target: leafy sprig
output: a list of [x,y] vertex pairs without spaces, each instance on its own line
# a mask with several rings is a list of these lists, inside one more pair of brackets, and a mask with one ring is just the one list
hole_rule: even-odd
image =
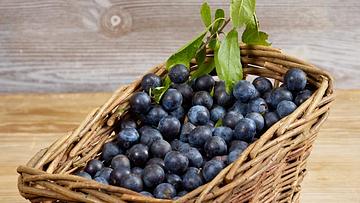
[[[200,76],[209,73],[215,69],[219,78],[225,82],[227,92],[232,91],[233,85],[238,81],[242,79],[243,75],[240,53],[238,30],[244,30],[241,37],[241,41],[246,44],[270,46],[271,45],[268,41],[268,35],[264,32],[260,31],[259,27],[259,23],[256,16],[256,0],[231,0],[230,5],[230,18],[225,18],[225,13],[223,9],[216,9],[214,19],[212,19],[211,9],[208,3],[204,2],[201,7],[200,14],[206,29],[171,56],[169,58],[166,63],[167,70],[178,64],[182,64],[190,69],[190,63],[192,59],[196,58],[197,69],[191,73],[191,79],[195,79]],[[170,86],[170,81],[167,76],[163,82],[163,86],[156,88],[152,91],[152,95],[158,103],[162,96]],[[221,38],[224,29],[231,21],[232,29]],[[211,49],[214,54],[214,57],[207,57],[207,49]]]

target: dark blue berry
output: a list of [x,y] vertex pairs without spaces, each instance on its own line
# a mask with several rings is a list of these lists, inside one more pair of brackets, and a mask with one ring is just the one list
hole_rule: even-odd
[[264,127],[265,123],[265,121],[263,117],[260,113],[252,112],[253,113],[249,113],[244,117],[247,118],[248,118],[254,121],[256,125],[257,132],[261,132]]
[[192,100],[193,94],[193,89],[190,87],[191,86],[185,83],[182,84],[175,84],[172,86],[176,89],[182,94],[183,98],[183,104],[190,104]]
[[287,71],[284,77],[284,83],[288,90],[293,91],[300,91],[304,89],[306,85],[307,81],[306,75],[305,72],[300,69],[294,68]]
[[112,142],[105,143],[102,149],[102,153],[101,155],[102,159],[106,162],[109,162],[113,157],[119,154],[122,154],[123,152],[116,143]]
[[269,91],[273,89],[273,86],[270,80],[264,77],[258,77],[253,81],[252,85],[253,84],[256,89],[257,89],[260,94],[264,94],[264,93]]
[[270,98],[270,102],[273,108],[276,108],[279,103],[284,100],[292,101],[293,99],[292,93],[289,91],[281,87],[274,89],[271,94]]
[[187,150],[192,147],[189,145],[191,144],[185,143],[181,145],[180,144],[178,151],[182,152],[183,150]]
[[171,199],[175,197],[176,195],[176,190],[173,185],[172,185],[169,183],[162,183],[158,185],[157,185],[153,193],[156,198],[163,199]]
[[227,106],[231,105],[233,98],[232,94],[228,94],[226,91],[225,85],[224,81],[220,81],[216,83],[214,90],[214,100],[216,103],[217,104],[224,107],[229,107]]
[[153,197],[153,196],[150,192],[146,191],[141,191],[140,194],[141,194],[148,197]]
[[234,138],[240,140],[247,142],[252,142],[253,139],[256,133],[256,125],[254,121],[250,119],[246,118],[244,118],[239,121],[234,130]]
[[171,151],[171,146],[167,141],[163,140],[158,140],[154,141],[150,148],[150,153],[151,153],[153,157],[162,158],[164,158],[166,154],[170,151]]
[[213,99],[209,93],[210,92],[204,91],[200,91],[195,93],[192,99],[192,104],[193,106],[198,105],[204,106],[208,109],[212,109],[211,108],[213,105]]
[[162,183],[165,178],[165,173],[163,169],[163,168],[156,164],[150,164],[152,165],[148,165],[144,168],[143,175],[143,182],[145,186],[149,188],[154,187],[159,184]]
[[217,176],[217,175],[224,167],[224,163],[218,160],[211,160],[207,162],[206,162],[202,170],[202,174],[206,182],[208,182],[210,181]]
[[140,134],[140,143],[147,145],[149,147],[151,146],[154,141],[163,139],[162,135],[161,134],[158,130],[148,126],[144,126],[139,130]]
[[119,167],[115,168],[111,173],[110,176],[110,181],[109,181],[111,185],[120,186],[121,179],[126,175],[129,175],[130,173],[130,169],[126,167]]
[[[222,162],[224,165],[225,166],[227,162],[228,158],[228,155],[223,155],[221,156],[216,156],[212,158],[212,160],[216,160]],[[205,163],[204,164],[205,166]]]
[[134,174],[127,174],[122,177],[120,182],[120,186],[134,191],[139,192],[143,190],[143,183],[141,178]]
[[191,107],[187,115],[191,123],[195,124],[196,125],[204,125],[208,123],[210,119],[210,114],[207,108],[203,106],[197,105],[192,107]]
[[178,64],[174,66],[170,69],[168,75],[170,79],[173,83],[177,83],[177,84],[186,82],[188,80],[189,76],[189,71],[187,67],[182,64]]
[[129,119],[127,120],[122,120],[120,124],[121,129],[130,128],[136,128],[137,126],[136,122],[133,120]]
[[204,146],[204,150],[206,154],[207,157],[210,157],[219,156],[227,154],[227,147],[226,143],[222,138],[217,136],[214,136],[207,140]]
[[91,175],[86,172],[82,171],[81,171],[76,174],[76,175],[90,180],[92,179]]
[[98,176],[100,177],[95,177],[94,179],[95,181],[100,183],[103,184],[108,185],[109,183],[104,177]]
[[138,92],[134,93],[132,97],[131,97],[129,102],[131,107],[132,111],[136,113],[147,113],[151,106],[151,99],[149,95],[147,93],[143,92]]
[[184,142],[188,142],[188,136],[193,129],[195,129],[195,127],[197,127],[190,122],[186,122],[188,123],[184,123],[181,128],[180,139],[179,137],[180,141]]
[[185,144],[185,143],[177,139],[176,139],[172,141],[171,140],[170,146],[171,144],[171,149],[174,151],[180,151],[178,150],[182,147],[181,146]]
[[276,109],[278,116],[279,114],[280,118],[282,118],[292,113],[297,108],[296,103],[295,105],[292,101],[288,101],[284,100],[286,101],[281,101],[277,106],[277,111]]
[[232,111],[239,113],[243,115],[247,115],[246,114],[248,111],[248,103],[243,103],[239,101],[235,102],[231,108],[230,107],[229,112]]
[[153,107],[149,110],[149,111],[145,117],[145,122],[153,126],[157,126],[160,120],[165,117],[169,115],[168,114],[161,106],[157,105]]
[[191,147],[183,147],[179,149],[180,152],[188,158],[189,162],[189,166],[197,167],[197,168],[201,167],[202,161],[203,163],[203,158],[201,154],[197,148]]
[[94,177],[100,177],[104,178],[108,183],[110,180],[110,175],[113,170],[113,169],[108,167],[104,167],[94,175],[96,176]]
[[309,98],[311,97],[312,93],[312,91],[305,89],[307,90],[300,91],[296,96],[294,101],[297,106],[299,106]]
[[280,120],[280,119],[277,113],[275,112],[269,112],[265,114],[264,117],[265,123],[267,128],[269,128],[278,121]]
[[215,84],[215,80],[211,77],[213,76],[208,75],[204,75],[196,79],[195,83],[195,87],[196,91],[206,91],[210,92],[214,86]]
[[206,126],[210,127],[213,132],[215,124],[214,122],[210,120],[206,125]]
[[138,177],[142,177],[143,173],[143,169],[139,167],[134,167],[131,169],[131,173],[140,176]]
[[190,145],[196,147],[203,147],[206,141],[212,137],[212,131],[210,127],[208,126],[199,126],[190,132],[189,137],[188,135],[189,140],[188,140]]
[[114,169],[118,167],[125,167],[130,169],[130,161],[127,156],[121,154],[119,155],[118,155],[114,157],[113,158],[111,162],[111,167]]
[[172,116],[167,116],[160,120],[158,127],[159,130],[162,134],[165,140],[166,140],[170,141],[174,139],[179,135],[181,127],[181,125],[180,121],[176,118]]
[[223,121],[223,125],[232,128],[230,129],[234,129],[238,122],[242,119],[243,119],[243,115],[234,111],[231,111],[229,112],[224,116]]
[[232,141],[231,141],[230,145],[229,152],[236,150],[240,150],[244,151],[248,146],[248,143],[244,141],[238,140],[234,140]]
[[187,170],[189,162],[188,158],[179,152],[177,151],[172,151],[167,153],[164,159],[165,167],[166,169],[172,173],[178,174],[182,174],[183,173]]
[[134,166],[144,166],[147,161],[149,157],[149,151],[147,146],[143,144],[137,144],[133,146],[127,151],[127,153],[128,157],[131,162]]
[[210,112],[210,118],[213,122],[217,122],[219,119],[223,119],[226,113],[226,109],[225,111],[224,107],[220,106],[215,106]]
[[161,86],[161,78],[158,76],[152,73],[147,73],[142,79],[141,84],[141,88],[146,91],[148,92],[150,88],[153,89]]
[[213,132],[213,136],[217,136],[222,138],[226,143],[230,143],[230,142],[233,138],[233,130],[231,128],[223,126],[219,126],[221,127],[216,127]]
[[126,128],[122,130],[121,130],[117,136],[117,139],[120,146],[121,144],[121,147],[126,148],[126,149],[130,147],[134,144],[138,142],[139,138],[139,135],[136,129],[134,128]]
[[93,159],[89,161],[84,169],[85,173],[86,172],[92,176],[93,176],[99,171],[103,168],[103,163],[101,161],[94,159]]
[[159,158],[158,158],[154,157],[156,158],[152,158],[145,164],[147,165],[156,164],[163,168],[164,170],[165,168],[165,164],[163,159]]
[[175,174],[167,174],[166,177],[166,182],[172,184],[175,188],[176,190],[180,190],[182,187],[182,179],[179,175]]
[[185,191],[180,191],[180,193],[179,191],[177,195],[181,197],[187,194],[189,192]]
[[180,107],[182,103],[183,100],[182,95],[180,92],[175,89],[170,89],[172,88],[168,89],[162,97],[161,102],[161,103],[163,107],[166,111],[172,111]]
[[237,160],[240,156],[243,151],[244,150],[238,149],[236,149],[234,150],[229,153],[227,163],[230,164]]
[[183,121],[184,118],[186,113],[185,110],[181,105],[179,108],[175,109],[175,110],[170,112],[169,114],[172,116],[176,117],[178,120]]
[[240,100],[242,102],[247,102],[252,99],[256,98],[259,94],[255,87],[249,81],[243,80],[241,80],[234,86],[233,91],[233,95],[234,95],[236,99]]
[[272,91],[267,91],[269,92],[265,92],[262,96],[263,100],[264,99],[268,106],[268,110],[273,110],[273,108],[271,104],[271,95]]
[[266,113],[268,111],[268,107],[266,101],[262,98],[256,98],[252,100],[251,100],[248,105],[248,112],[254,112],[262,114]]
[[187,191],[191,191],[204,184],[204,183],[200,170],[196,168],[192,167],[190,167],[183,176],[183,188],[187,190]]

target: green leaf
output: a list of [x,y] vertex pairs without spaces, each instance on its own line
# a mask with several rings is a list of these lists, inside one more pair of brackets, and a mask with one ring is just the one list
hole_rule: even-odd
[[222,26],[225,21],[225,13],[223,9],[217,9],[215,13],[214,25],[213,26],[212,33],[213,33],[217,32],[220,27]]
[[197,70],[192,73],[191,75],[193,79],[196,78],[197,78],[203,75],[208,74],[215,68],[215,63],[213,59],[211,58],[208,59],[211,60],[207,62],[200,65]]
[[242,42],[243,42],[250,45],[260,45],[269,46],[272,44],[267,41],[268,39],[268,34],[264,32],[260,31],[257,30],[250,26],[247,26],[243,34],[242,35]]
[[200,12],[202,20],[206,28],[207,27],[211,25],[211,11],[209,6],[207,2],[204,2],[201,7],[201,11]]
[[234,29],[227,34],[226,39],[222,41],[219,48],[215,49],[214,56],[217,74],[220,79],[225,81],[227,93],[231,92],[234,83],[242,79],[243,76],[240,55],[240,50],[238,42],[238,32]]
[[216,122],[215,126],[216,127],[214,128],[219,127],[223,125],[223,121],[224,120],[220,119]]
[[212,38],[209,43],[209,45],[208,45],[210,49],[214,50],[216,46],[217,40],[217,38]]
[[154,99],[156,103],[160,103],[161,99],[164,94],[169,88],[171,84],[171,81],[168,75],[164,80],[163,85],[162,87],[157,87],[154,89],[150,89],[149,94],[150,92],[150,96]]
[[215,87],[213,86],[210,92],[210,96],[213,97],[214,97],[214,95]]
[[259,30],[259,25],[255,14],[254,14],[252,23],[247,24],[246,28],[242,35],[242,42],[252,45],[260,45],[269,46],[272,44],[267,41],[268,39],[268,34]]
[[[197,52],[196,56],[195,59],[196,57],[196,62],[198,66],[202,65],[205,61],[206,57],[206,47],[204,47],[204,48]],[[201,47],[203,45],[202,43]]]
[[205,47],[197,53],[196,60],[198,67],[196,70],[191,73],[192,80],[206,74],[210,73],[215,67],[215,66],[214,62],[212,58],[208,58],[209,61],[206,62],[206,47]]
[[194,57],[197,52],[203,41],[203,39],[207,32],[207,30],[205,30],[195,38],[177,51],[177,52],[170,56],[166,63],[167,70],[168,70],[173,66],[177,64],[182,64],[189,68],[190,62],[193,57],[194,59]]
[[206,34],[215,23],[219,21],[224,20],[224,18],[218,18],[213,22],[201,33],[195,38],[191,41],[189,42],[175,53],[169,57],[166,63],[166,67],[168,71],[172,66],[173,66],[177,64],[182,64],[189,68],[190,62],[195,56],[196,53],[203,43],[203,40]]
[[231,0],[230,9],[230,16],[234,27],[240,27],[244,25],[248,24],[249,21],[251,21],[255,12],[256,0]]

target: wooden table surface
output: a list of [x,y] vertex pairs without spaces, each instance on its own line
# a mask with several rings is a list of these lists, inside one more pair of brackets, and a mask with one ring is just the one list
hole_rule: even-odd
[[[0,92],[85,92],[112,91],[120,84],[127,84],[153,66],[163,61],[172,53],[204,29],[199,14],[199,9],[203,0],[35,0],[0,0]],[[257,0],[257,13],[262,29],[270,34],[270,39],[274,47],[281,48],[288,53],[307,60],[331,72],[337,81],[336,88],[359,89],[360,65],[359,51],[360,43],[360,0]],[[208,0],[213,9],[220,7],[228,11],[229,0]]]
[[[18,193],[16,185],[17,178],[16,167],[21,164],[25,164],[40,148],[47,147],[57,138],[75,127],[85,116],[90,110],[102,104],[111,95],[107,93],[87,93],[85,94],[18,94],[0,95],[0,198],[0,202],[25,202]],[[337,99],[333,107],[329,118],[320,133],[308,165],[309,172],[303,183],[302,202],[360,202],[360,90],[337,91]]]

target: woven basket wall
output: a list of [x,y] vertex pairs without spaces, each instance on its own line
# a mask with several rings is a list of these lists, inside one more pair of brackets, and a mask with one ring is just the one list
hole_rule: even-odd
[[[284,74],[290,68],[300,68],[307,73],[308,81],[317,88],[314,94],[290,115],[277,122],[243,152],[239,159],[225,168],[210,182],[198,188],[179,199],[175,202],[299,202],[300,190],[300,184],[306,174],[306,161],[309,156],[320,127],[327,118],[329,109],[334,99],[332,79],[328,73],[306,62],[284,54],[278,49],[267,47],[241,45],[241,54],[245,75],[253,75],[262,76],[274,79],[276,87],[281,82]],[[140,79],[127,86],[120,87],[105,104],[98,108],[93,110],[75,130],[60,138],[47,148],[41,150],[24,166],[19,166],[17,170],[20,175],[18,179],[18,188],[22,196],[33,202],[50,202],[54,201],[67,202],[173,202],[170,200],[162,200],[143,196],[138,193],[119,187],[105,185],[70,174],[82,168],[91,159],[98,157],[103,144],[114,139],[117,131],[119,119],[126,114],[128,107],[128,100],[134,92],[139,90]],[[152,73],[162,76],[167,72],[163,64],[151,69]],[[192,63],[194,70],[197,64]],[[212,57],[210,52],[207,57]]]

